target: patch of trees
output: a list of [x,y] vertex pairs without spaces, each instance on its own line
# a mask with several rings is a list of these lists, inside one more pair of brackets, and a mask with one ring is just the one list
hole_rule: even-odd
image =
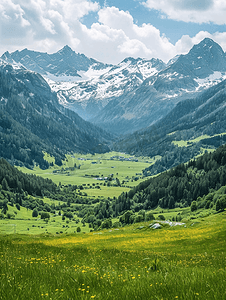
[[56,193],[57,189],[57,186],[52,180],[48,179],[44,179],[41,177],[37,177],[39,176],[25,174],[9,164],[7,161],[2,158],[0,160],[0,184],[2,185],[2,189],[6,191],[10,191],[21,194],[26,191],[29,195],[44,196],[46,192],[47,193]]
[[[54,213],[62,210],[64,218],[72,219],[75,212],[82,210],[84,206],[88,207],[93,203],[93,199],[76,194],[77,187],[76,185],[62,186],[57,186],[52,180],[29,174],[25,174],[9,164],[7,161],[2,158],[0,160],[0,208],[3,214],[6,214],[8,209],[8,205],[15,206],[19,211],[21,206],[26,208],[32,210],[32,216],[34,217],[41,214],[43,212]],[[46,203],[42,200],[43,196],[49,197],[52,201],[51,205]],[[61,204],[56,201],[62,201]]]

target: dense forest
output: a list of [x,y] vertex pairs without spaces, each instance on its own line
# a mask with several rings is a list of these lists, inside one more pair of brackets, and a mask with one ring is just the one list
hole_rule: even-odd
[[[123,211],[133,209],[136,211],[143,209],[148,210],[159,206],[163,208],[185,207],[190,206],[192,202],[203,197],[212,191],[217,190],[222,186],[226,185],[226,145],[220,147],[212,153],[206,153],[202,156],[196,159],[190,161],[186,164],[181,164],[169,170],[164,172],[157,176],[149,179],[141,183],[127,193],[121,194],[118,198],[115,205],[115,210],[117,214]],[[207,200],[202,203],[203,207],[210,205],[210,204]]]
[[[1,158],[0,161],[0,208],[2,211],[1,218],[5,218],[8,210],[8,205],[14,206],[20,210],[20,206],[37,211],[37,214],[46,213],[55,213],[58,209],[58,213],[62,210],[64,217],[73,218],[73,213],[77,212],[85,207],[88,208],[91,204],[95,203],[95,201],[81,195],[80,191],[76,194],[76,190],[82,189],[81,186],[72,185],[66,186],[56,185],[52,180],[43,178],[35,175],[25,174],[9,164],[5,159]],[[43,197],[49,197],[52,201],[51,206],[43,201]]]
[[0,181],[2,189],[6,191],[10,191],[16,193],[20,193],[27,192],[28,195],[43,196],[47,192],[56,193],[57,187],[50,179],[44,179],[41,177],[34,175],[29,175],[22,172],[18,170],[14,167],[10,165],[7,161],[2,158],[0,160]]

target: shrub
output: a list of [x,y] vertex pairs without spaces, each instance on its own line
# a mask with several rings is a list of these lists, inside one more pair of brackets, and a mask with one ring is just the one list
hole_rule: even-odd
[[35,208],[32,213],[32,217],[38,217],[38,210]]
[[113,223],[112,227],[115,228],[117,228],[122,226],[121,222],[116,222],[114,223]]
[[195,201],[194,200],[191,204],[191,210],[192,212],[197,210],[197,202]]
[[155,219],[155,218],[153,214],[154,213],[149,212],[147,213],[146,214],[146,221],[156,220]]
[[226,208],[226,195],[222,195],[224,196],[220,196],[222,197],[220,198],[216,201],[216,211],[222,210]]
[[47,212],[42,212],[41,215],[41,219],[49,219],[50,218],[50,214]]
[[138,214],[139,215],[135,216],[134,222],[136,223],[144,221],[144,217],[143,216]]

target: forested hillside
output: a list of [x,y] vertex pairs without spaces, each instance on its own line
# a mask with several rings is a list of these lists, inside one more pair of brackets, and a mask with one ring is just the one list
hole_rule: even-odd
[[[148,156],[152,157],[156,155],[162,156],[162,159],[157,161],[154,165],[147,169],[143,174],[150,175],[157,174],[173,167],[181,163],[187,162],[192,158],[201,153],[203,148],[210,149],[216,148],[225,143],[226,139],[225,132],[226,134],[226,110],[225,106],[226,94],[226,80],[209,89],[198,97],[193,99],[189,99],[178,103],[176,107],[164,118],[152,126],[122,138],[113,145],[114,149],[118,151],[124,151],[131,154]],[[184,145],[178,142],[185,141]]]
[[185,207],[190,206],[193,201],[201,201],[200,207],[208,207],[213,204],[213,194],[208,197],[201,198],[206,195],[217,190],[222,186],[226,185],[226,145],[219,147],[214,153],[207,153],[195,160],[191,160],[188,164],[181,164],[174,168],[148,180],[141,183],[127,193],[124,193],[116,200],[115,211],[119,213],[125,210],[133,209],[136,211],[143,209],[147,210],[159,206],[163,208]]
[[25,192],[30,195],[33,195],[42,196],[47,192],[55,193],[57,189],[57,186],[49,179],[44,179],[40,177],[33,175],[29,175],[25,174],[9,164],[7,161],[1,158],[0,161],[0,180],[1,188],[6,191],[10,191],[14,193],[21,193]]
[[22,163],[29,167],[33,166],[33,160],[43,168],[47,167],[48,163],[43,160],[43,151],[47,151],[56,157],[56,163],[60,165],[65,153],[71,152],[104,152],[108,150],[106,143],[111,137],[103,130],[83,120],[75,113],[60,106],[58,102],[56,94],[51,92],[50,88],[45,80],[39,75],[35,73],[21,69],[15,69],[10,65],[5,63],[1,63],[0,68],[0,146],[0,155],[8,160],[13,164],[18,164]]
[[[19,210],[21,206],[31,210],[35,210],[35,214],[43,214],[48,217],[50,212],[55,214],[56,210],[63,211],[65,216],[72,219],[73,215],[72,212],[78,211],[81,206],[72,207],[70,208],[71,203],[86,204],[90,204],[90,200],[85,197],[81,197],[75,193],[77,188],[76,184],[64,187],[58,186],[50,179],[44,179],[38,176],[25,174],[9,164],[7,161],[1,158],[0,163],[0,218],[10,218],[15,216],[7,215],[8,205],[15,207]],[[43,197],[48,197],[53,200],[51,206],[43,201]],[[58,202],[61,201],[61,204]]]

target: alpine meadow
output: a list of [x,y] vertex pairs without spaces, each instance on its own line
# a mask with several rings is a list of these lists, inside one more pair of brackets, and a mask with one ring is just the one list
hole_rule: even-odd
[[[226,69],[226,54],[224,46],[223,32],[206,33],[216,20],[197,21],[195,11],[209,12],[211,1],[200,1],[199,9],[194,2],[177,4],[167,0],[155,5],[153,1],[135,1],[138,12],[128,6],[128,12],[109,5],[112,1],[57,1],[54,7],[52,1],[37,1],[37,6],[33,11],[21,1],[14,5],[3,0],[0,10],[3,35],[9,20],[21,21],[23,26],[8,32],[9,38],[2,39],[10,51],[4,51],[0,59],[0,300],[96,299],[105,300],[135,299],[146,300],[226,300]],[[204,23],[203,31],[190,42],[188,34],[175,43],[175,48],[169,48],[169,39],[163,34],[157,38],[157,28],[149,24],[140,25],[139,12],[145,20],[151,13],[154,23],[161,19],[162,24],[180,24],[179,32],[185,29],[183,24],[195,22],[194,29]],[[155,33],[152,51],[144,41],[150,32]],[[22,49],[25,37],[34,46]],[[118,53],[119,63],[106,58]],[[48,31],[45,39],[41,41],[41,29]],[[45,6],[46,10],[40,17],[36,14]],[[22,39],[18,45],[14,35],[19,35]],[[23,32],[28,26],[31,31],[22,37]],[[101,37],[106,44],[95,45]],[[71,27],[63,21],[63,13],[65,20],[71,20]],[[57,52],[53,50],[63,43],[63,47]],[[84,54],[76,52],[74,48],[83,49]],[[37,28],[39,23],[40,29],[32,33],[31,28]],[[93,51],[95,59],[88,55],[89,51]],[[117,26],[112,24],[117,15]],[[103,54],[103,63],[97,58]],[[126,2],[115,5],[130,5]],[[132,11],[137,19],[132,20]],[[224,24],[217,24],[220,30]],[[171,53],[177,54],[167,59]],[[172,51],[179,46],[177,53]],[[60,35],[65,29],[68,33]],[[70,37],[69,44],[64,43]]]

